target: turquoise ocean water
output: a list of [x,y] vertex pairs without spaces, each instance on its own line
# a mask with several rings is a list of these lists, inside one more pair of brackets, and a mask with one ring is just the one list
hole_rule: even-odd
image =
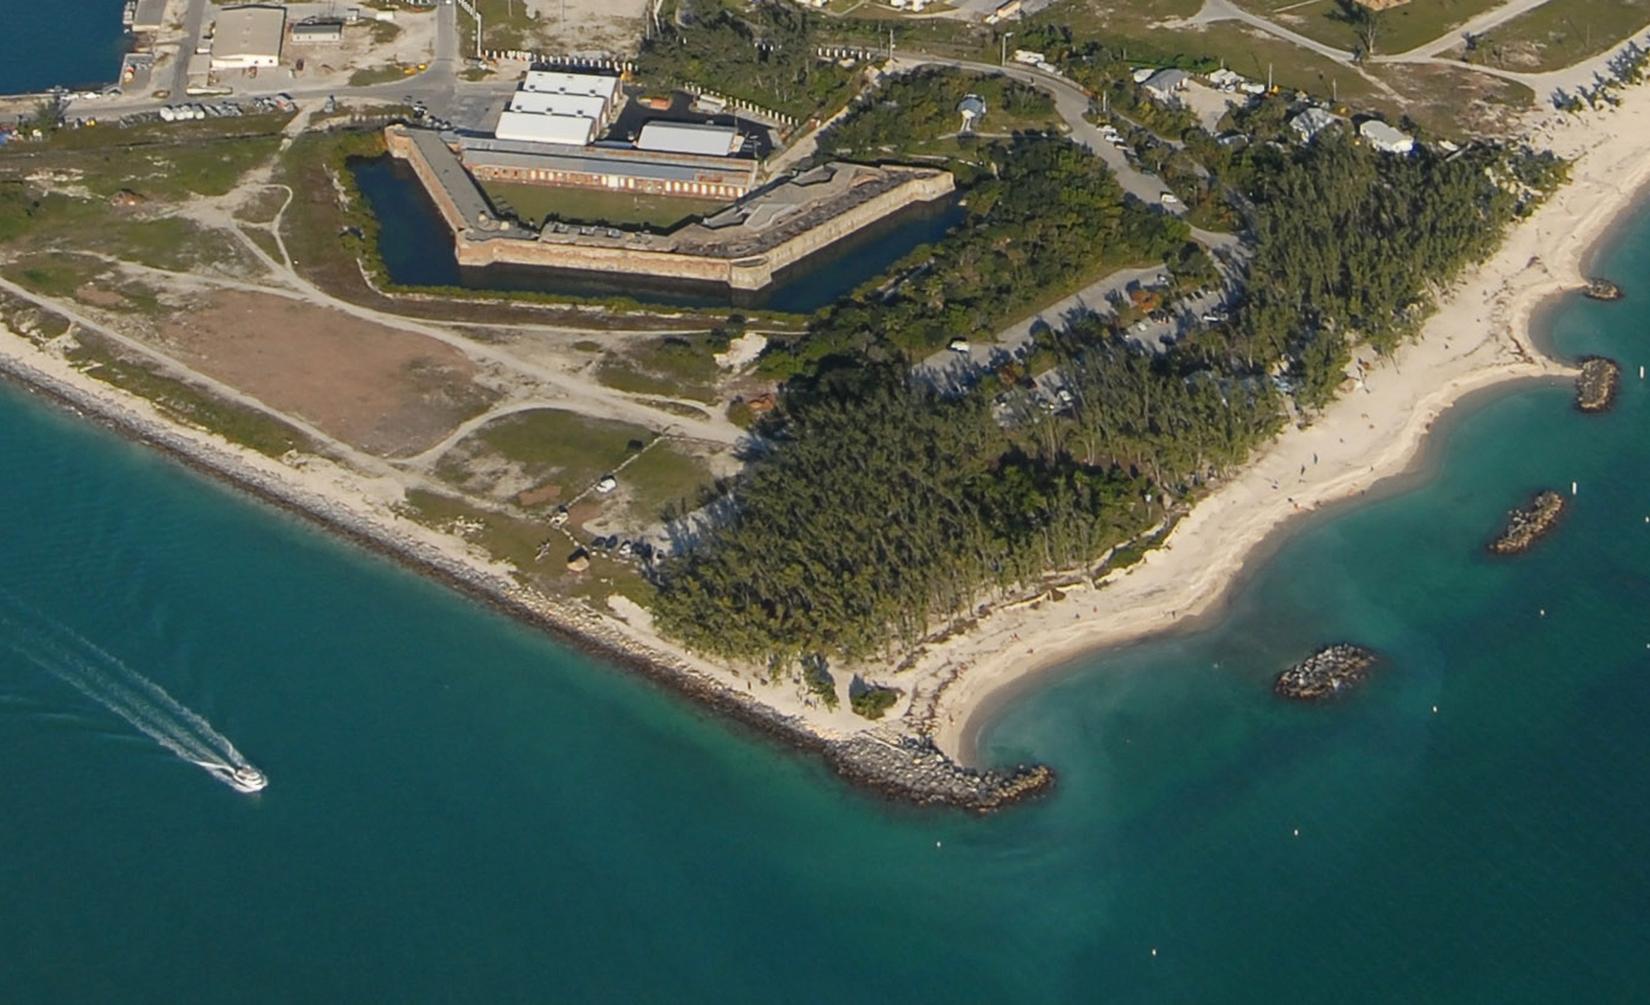
[[[1602,258],[1631,294],[1618,306],[1566,301],[1550,320],[1561,352],[1609,351],[1629,366],[1621,405],[1603,418],[1575,414],[1567,386],[1529,384],[1454,412],[1441,424],[1425,475],[1407,492],[1316,518],[1256,566],[1224,615],[1190,634],[1087,659],[1009,705],[981,739],[988,759],[1047,759],[1062,772],[1055,796],[985,820],[891,806],[843,787],[821,767],[709,717],[630,675],[596,664],[432,585],[13,391],[0,398],[0,953],[4,1001],[1043,1001],[1612,1001],[1642,999],[1650,973],[1643,947],[1650,892],[1650,397],[1636,367],[1649,359],[1650,221],[1639,221]],[[272,778],[261,796],[242,796],[154,742],[52,671],[104,681],[139,671],[205,720]],[[1320,643],[1346,637],[1378,647],[1389,661],[1361,692],[1330,706],[1288,706],[1269,695],[1271,675]],[[1482,549],[1503,511],[1537,488],[1576,480],[1581,490],[1562,528],[1528,557],[1491,562]]]
[[95,86],[111,84],[118,78],[124,47],[121,0],[9,0],[0,6],[5,22],[0,31],[0,94],[42,91],[53,86]]

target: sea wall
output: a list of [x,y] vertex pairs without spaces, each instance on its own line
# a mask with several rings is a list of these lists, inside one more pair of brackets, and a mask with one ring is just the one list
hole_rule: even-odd
[[455,236],[463,233],[470,225],[438,178],[435,170],[404,128],[391,127],[384,131],[387,149],[392,156],[405,161],[410,165]]

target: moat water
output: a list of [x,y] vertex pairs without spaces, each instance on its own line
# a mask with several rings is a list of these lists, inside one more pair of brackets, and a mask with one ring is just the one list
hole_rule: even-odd
[[778,272],[773,283],[760,291],[735,291],[721,285],[644,277],[615,277],[592,273],[517,266],[459,267],[448,226],[413,171],[403,162],[387,156],[353,163],[356,179],[380,223],[380,252],[392,281],[411,286],[458,286],[471,289],[545,292],[563,296],[599,299],[622,297],[644,303],[696,307],[732,306],[809,313],[827,305],[883,272],[918,246],[936,241],[963,219],[964,211],[954,199],[911,206]]

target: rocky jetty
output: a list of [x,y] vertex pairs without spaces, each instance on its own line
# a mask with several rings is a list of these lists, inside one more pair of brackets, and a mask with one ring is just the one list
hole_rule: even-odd
[[1509,511],[1506,528],[1489,546],[1490,552],[1500,555],[1519,554],[1529,549],[1536,541],[1554,528],[1565,506],[1565,498],[1554,490],[1546,490],[1537,494],[1529,505]]
[[1576,381],[1576,405],[1580,411],[1590,413],[1607,411],[1613,404],[1620,380],[1620,367],[1615,361],[1604,357],[1589,357],[1583,361],[1580,373]]
[[1611,280],[1600,278],[1589,278],[1583,294],[1592,299],[1607,301],[1621,300],[1624,296],[1624,292],[1620,286]]
[[921,805],[946,806],[977,812],[989,812],[1044,792],[1053,786],[1054,772],[1045,765],[1019,766],[1008,772],[968,768],[947,757],[929,739],[904,735],[888,738],[861,734],[832,744],[826,754],[832,765],[846,779],[880,791],[892,798]]
[[1377,659],[1372,651],[1355,645],[1342,643],[1328,646],[1282,673],[1275,682],[1274,691],[1278,696],[1298,700],[1319,700],[1333,696],[1360,682]]

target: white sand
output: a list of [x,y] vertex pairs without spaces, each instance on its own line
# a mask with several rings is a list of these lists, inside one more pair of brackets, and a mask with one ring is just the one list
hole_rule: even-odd
[[1061,600],[994,613],[968,633],[937,645],[904,678],[917,681],[915,699],[905,718],[913,727],[930,724],[939,747],[960,760],[972,757],[971,736],[994,697],[1027,678],[1086,653],[1167,630],[1215,605],[1258,544],[1297,514],[1365,492],[1376,482],[1407,469],[1437,416],[1469,392],[1500,382],[1571,373],[1529,346],[1529,318],[1542,299],[1580,283],[1580,262],[1598,237],[1628,209],[1638,188],[1650,179],[1650,91],[1641,86],[1628,93],[1622,109],[1563,121],[1549,116],[1531,140],[1568,157],[1578,157],[1570,184],[1512,233],[1500,251],[1449,294],[1418,341],[1369,373],[1366,386],[1336,401],[1308,430],[1290,429],[1246,469],[1199,504],[1173,532],[1167,545],[1098,590],[1079,588]]

